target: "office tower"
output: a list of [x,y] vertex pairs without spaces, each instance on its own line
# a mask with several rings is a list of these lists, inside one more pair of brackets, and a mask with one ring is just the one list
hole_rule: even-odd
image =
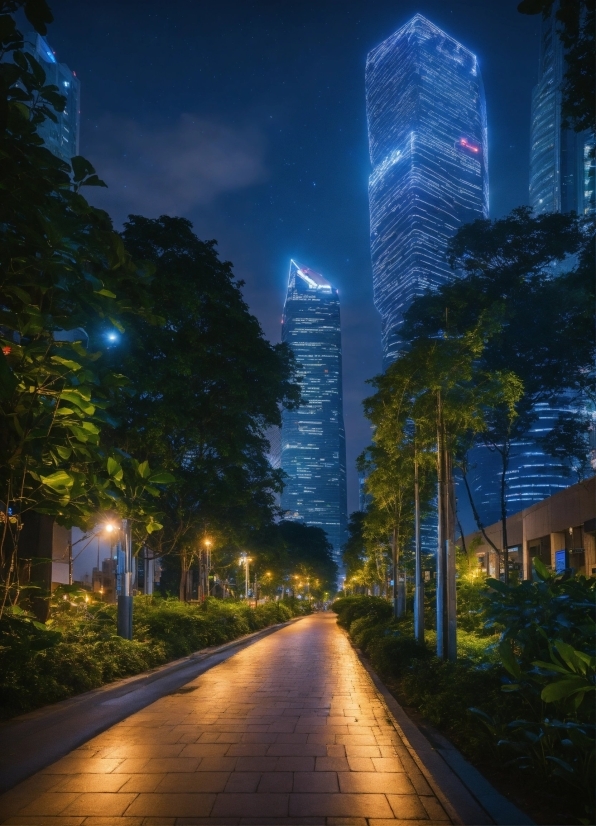
[[333,548],[334,559],[341,568],[341,548],[346,538],[347,514],[345,442],[343,415],[341,331],[338,291],[320,274],[291,260],[287,293],[283,314],[282,341],[289,345],[295,356],[305,404],[294,410],[284,410],[282,425],[281,466],[287,477],[280,503],[288,518],[325,529]]
[[[539,80],[533,90],[532,99],[529,201],[536,213],[575,211],[586,217],[594,215],[594,135],[588,131],[576,133],[562,125],[560,88],[565,71],[564,49],[557,33],[556,4],[549,16],[541,21],[539,60]],[[536,418],[529,431],[513,444],[507,474],[506,500],[508,513],[513,514],[554,494],[573,483],[574,477],[563,472],[560,461],[544,452],[539,442],[555,426],[560,413],[568,412],[575,406],[571,393],[562,393],[559,399],[537,404],[534,410]],[[470,463],[477,468],[471,472],[471,482],[484,523],[489,524],[500,519],[499,485],[501,470],[497,455],[491,454],[484,448],[475,448],[470,455]]]
[[533,90],[532,97],[530,170],[530,203],[536,213],[576,211],[580,216],[594,216],[595,210],[594,133],[589,130],[578,133],[563,126],[561,110],[562,95],[560,91],[566,68],[564,49],[557,32],[558,23],[555,17],[557,3],[548,17],[542,19],[540,38],[539,67],[539,80]]
[[488,215],[488,179],[486,113],[482,81],[476,56],[418,13],[406,24],[368,54],[366,68],[366,92],[370,155],[372,167],[369,183],[372,267],[375,305],[382,316],[382,342],[385,368],[394,360],[402,346],[399,335],[404,315],[415,297],[442,284],[454,276],[445,257],[448,242],[461,225]]
[[35,32],[26,34],[23,50],[33,56],[40,64],[46,75],[46,85],[57,85],[60,94],[66,97],[66,105],[64,111],[60,113],[56,112],[57,122],[46,119],[38,130],[46,146],[52,153],[68,163],[73,157],[79,154],[80,82],[66,64],[58,63],[52,50],[44,38]]

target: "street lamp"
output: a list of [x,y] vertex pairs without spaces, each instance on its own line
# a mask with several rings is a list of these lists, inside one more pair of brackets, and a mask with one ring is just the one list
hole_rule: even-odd
[[132,547],[131,524],[130,520],[122,519],[119,527],[111,522],[104,524],[104,530],[109,535],[121,532],[121,544],[123,552],[123,563],[121,573],[121,587],[118,595],[117,614],[117,634],[125,639],[132,640],[133,617],[132,576]]
[[245,566],[245,596],[248,603],[249,597],[249,587],[250,583],[249,574],[249,562],[253,560],[246,552],[242,552],[240,556],[239,564]]

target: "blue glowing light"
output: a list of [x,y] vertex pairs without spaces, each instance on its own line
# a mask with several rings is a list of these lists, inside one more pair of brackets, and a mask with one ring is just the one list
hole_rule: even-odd
[[372,267],[375,305],[382,317],[384,366],[394,360],[403,345],[399,336],[404,315],[416,296],[435,288],[453,277],[446,255],[448,242],[461,225],[488,214],[488,183],[486,117],[483,87],[475,55],[418,13],[414,18],[368,54],[366,69],[366,92],[370,155],[372,167],[369,183]]
[[322,528],[327,532],[336,561],[340,563],[340,550],[346,538],[347,512],[345,438],[343,415],[341,333],[338,291],[322,276],[309,268],[291,262],[287,294],[284,310],[282,340],[289,345],[296,358],[303,399],[307,403],[295,410],[283,410],[281,441],[281,466],[287,477],[280,504],[289,518]]

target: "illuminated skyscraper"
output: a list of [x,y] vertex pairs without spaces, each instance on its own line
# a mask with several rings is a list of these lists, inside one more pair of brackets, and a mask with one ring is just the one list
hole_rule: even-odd
[[38,132],[47,148],[55,155],[68,163],[73,157],[79,154],[79,121],[80,99],[80,83],[76,76],[65,64],[57,62],[54,53],[44,38],[35,32],[26,35],[23,50],[33,56],[40,64],[46,75],[46,85],[57,85],[60,94],[66,97],[66,105],[63,113],[56,112],[57,123],[47,118],[39,128]]
[[578,133],[563,126],[561,108],[562,97],[561,88],[566,67],[564,48],[557,32],[556,3],[549,16],[542,20],[539,59],[539,80],[533,90],[532,101],[530,171],[530,203],[536,213],[576,211],[580,215],[589,216],[595,214],[594,134],[588,130]]
[[446,258],[447,243],[461,225],[488,215],[488,181],[486,113],[483,87],[476,56],[418,13],[404,26],[368,54],[366,69],[366,89],[370,159],[373,167],[369,182],[372,266],[375,305],[382,316],[382,340],[385,367],[394,360],[400,348],[399,332],[404,314],[415,297],[453,277]]
[[303,397],[306,403],[296,410],[284,410],[281,439],[281,466],[287,477],[280,504],[288,517],[325,530],[333,547],[335,562],[341,564],[340,549],[346,538],[347,512],[345,438],[343,415],[341,332],[338,291],[321,275],[291,261],[287,294],[283,317],[282,340],[290,346],[298,362]]

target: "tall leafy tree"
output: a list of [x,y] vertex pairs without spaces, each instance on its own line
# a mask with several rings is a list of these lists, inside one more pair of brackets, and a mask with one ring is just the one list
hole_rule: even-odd
[[62,525],[87,527],[99,509],[117,509],[129,514],[133,499],[146,528],[156,527],[154,508],[144,508],[145,481],[132,457],[124,457],[102,441],[102,435],[111,425],[109,412],[122,387],[124,378],[102,367],[99,332],[108,325],[120,325],[123,318],[137,311],[129,297],[134,296],[138,307],[146,275],[135,266],[106,213],[92,208],[81,194],[82,187],[103,185],[88,160],[76,156],[69,165],[51,154],[37,133],[41,124],[63,110],[66,101],[55,86],[47,84],[41,64],[22,50],[23,40],[12,15],[22,5],[35,29],[43,34],[52,17],[44,0],[24,3],[6,0],[0,4],[0,49],[5,59],[0,64],[0,175],[3,183],[0,204],[0,345],[0,526],[2,605],[19,597],[19,542],[22,524],[34,513],[57,519]]
[[[515,442],[526,434],[536,416],[536,403],[543,402],[557,404],[564,392],[568,401],[575,399],[579,408],[591,382],[594,351],[592,308],[594,303],[593,273],[594,269],[593,230],[574,215],[549,214],[533,217],[529,208],[523,207],[496,221],[480,220],[462,227],[451,243],[451,265],[460,276],[433,293],[417,299],[409,311],[404,334],[415,342],[431,342],[442,336],[460,336],[480,325],[490,325],[492,330],[478,359],[477,369],[488,376],[511,371],[524,387],[513,411],[507,402],[484,409],[485,426],[477,437],[472,436],[468,448],[479,440],[500,457],[500,500],[503,529],[503,552],[506,554],[507,474]],[[479,528],[484,528],[467,484],[467,447],[464,441],[459,448],[460,466]],[[555,455],[560,455],[564,443],[551,440],[547,446]],[[571,427],[567,420],[564,430],[568,435]],[[490,541],[497,553],[501,550]]]
[[110,355],[113,366],[132,378],[132,392],[117,411],[122,424],[114,437],[127,451],[166,468],[176,477],[162,502],[164,530],[149,542],[157,555],[175,554],[181,557],[181,597],[186,598],[185,575],[206,535],[220,545],[246,538],[250,530],[268,523],[274,512],[274,496],[281,490],[282,476],[267,463],[265,429],[280,424],[280,408],[293,406],[299,401],[299,387],[294,382],[294,361],[287,346],[268,344],[255,317],[250,314],[229,262],[219,261],[214,242],[199,241],[187,219],[164,216],[154,220],[131,215],[123,233],[124,248],[136,259],[149,262],[155,272],[148,288],[150,306],[160,318],[158,322],[137,316]]

